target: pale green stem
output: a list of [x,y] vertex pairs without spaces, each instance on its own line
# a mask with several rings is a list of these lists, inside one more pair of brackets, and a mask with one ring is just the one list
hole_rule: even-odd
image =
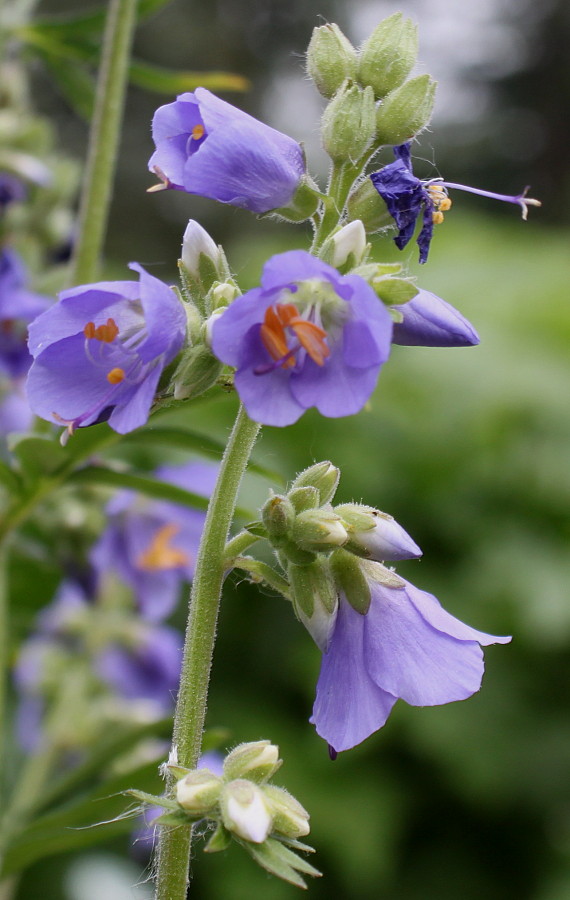
[[6,717],[7,680],[9,667],[9,614],[7,569],[8,557],[5,547],[0,546],[0,764],[1,794],[4,795],[5,785],[5,772],[4,757],[5,737],[8,732]]
[[277,572],[268,564],[253,558],[239,556],[227,562],[234,568],[242,570],[246,572],[251,576],[251,580],[255,582],[263,582],[278,592],[286,599],[291,600],[291,593],[290,586],[286,579]]
[[310,252],[316,256],[328,236],[341,221],[345,204],[350,190],[361,170],[360,166],[347,163],[334,163],[332,169],[328,187],[327,196],[324,201],[324,207],[320,223],[316,230]]
[[87,283],[95,280],[104,240],[110,203],[122,122],[132,41],[136,20],[137,0],[110,0],[107,16],[93,121],[90,136],[86,173],[80,206],[79,233],[72,260],[70,285]]
[[[191,593],[180,687],[175,716],[173,743],[179,765],[191,768],[196,766],[200,755],[211,665],[215,640],[219,605],[225,569],[225,547],[234,512],[238,490],[260,427],[249,419],[241,407],[222,461],[216,486],[211,498],[202,536]],[[191,831],[190,827],[162,828],[157,857],[156,900],[185,900],[187,894]]]
[[241,554],[261,538],[246,530],[245,529],[228,541],[225,548],[225,556],[226,562],[228,562]]

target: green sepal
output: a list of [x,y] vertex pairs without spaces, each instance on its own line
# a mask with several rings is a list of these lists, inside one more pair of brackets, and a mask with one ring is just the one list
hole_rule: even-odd
[[346,79],[355,77],[357,68],[357,52],[348,39],[337,25],[333,23],[328,24],[314,28],[307,51],[307,73],[314,82],[319,92],[325,97],[330,99],[341,86]]
[[171,775],[177,779],[180,779],[186,776],[192,770],[186,767],[175,765],[167,764],[167,768]]
[[419,291],[416,285],[407,279],[381,276],[377,278],[374,278],[370,284],[378,297],[387,305],[400,305],[407,302],[417,295]]
[[289,494],[296,489],[308,486],[317,488],[319,492],[319,503],[316,505],[324,505],[332,500],[337,489],[340,477],[340,470],[329,461],[327,460],[310,466],[298,474],[292,483]]
[[[179,808],[179,810],[175,812],[167,812],[154,819],[152,824],[155,825],[171,826],[175,827],[183,825],[189,826],[196,817],[192,817],[189,813],[185,812]],[[204,814],[200,814],[200,818],[202,818]]]
[[293,505],[286,496],[274,494],[270,497],[263,506],[261,511],[263,523],[267,529],[269,539],[274,546],[281,546],[282,541],[288,539],[291,533],[295,517],[295,511]]
[[295,223],[300,223],[312,217],[317,210],[322,197],[321,193],[316,185],[308,175],[303,175],[295,192],[290,202],[287,206],[282,207],[271,210],[267,215],[278,215],[290,222]]
[[268,532],[265,526],[262,522],[258,520],[247,524],[244,527],[248,532],[257,537],[264,539],[268,539]]
[[220,823],[210,838],[204,849],[204,853],[213,853],[222,851],[228,848],[232,841],[232,834]]
[[158,806],[173,811],[180,811],[180,806],[176,801],[167,797],[154,795],[137,789],[130,789],[124,792],[125,796],[130,796],[149,806]]
[[364,574],[362,561],[350,553],[343,550],[333,552],[330,561],[333,573],[338,587],[345,595],[347,600],[356,612],[362,615],[367,615],[371,601],[371,591],[367,580]]
[[312,564],[317,557],[317,553],[302,549],[291,540],[285,540],[279,544],[279,558],[283,565],[283,568],[286,569],[289,562],[293,563],[299,566],[306,566]]
[[397,12],[380,22],[362,46],[359,61],[358,77],[362,84],[371,85],[377,97],[382,98],[403,83],[414,66],[417,58],[418,46],[417,26],[408,18],[404,18],[401,12]]
[[282,842],[269,837],[263,844],[254,844],[250,842],[238,841],[261,867],[272,874],[298,887],[306,888],[306,883],[299,872],[319,878],[322,874],[314,867],[298,856]]
[[377,145],[397,145],[409,141],[422,131],[430,123],[435,97],[436,83],[428,74],[414,77],[386,96],[383,103],[378,109],[376,117],[377,131]]
[[312,486],[306,486],[304,487],[298,487],[288,492],[288,498],[292,503],[296,513],[300,513],[309,509],[316,509],[320,504],[320,495],[318,489]]

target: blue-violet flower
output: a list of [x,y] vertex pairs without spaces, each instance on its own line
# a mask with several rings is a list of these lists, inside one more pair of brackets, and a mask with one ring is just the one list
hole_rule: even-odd
[[303,149],[293,139],[266,125],[201,87],[192,92],[179,95],[175,102],[160,107],[154,115],[152,128],[156,150],[149,162],[149,169],[159,177],[162,183],[152,190],[171,188],[210,198],[260,214],[287,205],[291,200],[306,170]]
[[375,188],[383,199],[398,228],[398,233],[394,239],[397,247],[402,250],[412,238],[418,218],[422,215],[422,224],[417,240],[420,252],[418,261],[423,264],[427,261],[434,225],[443,222],[444,214],[452,205],[447,193],[448,188],[461,190],[487,197],[519,205],[522,210],[522,216],[526,221],[529,205],[540,206],[540,201],[526,197],[527,188],[519,195],[509,196],[470,187],[456,183],[446,182],[439,178],[423,181],[413,174],[409,142],[394,147],[395,161],[370,176]]
[[44,419],[66,425],[70,434],[77,428],[107,421],[116,432],[126,433],[146,423],[162,371],[182,348],[186,331],[185,312],[175,292],[135,263],[130,267],[140,273],[140,282],[124,281],[94,283],[73,288],[62,293],[58,302],[35,320],[29,328],[29,347],[34,359],[28,378],[28,397],[33,411]]
[[214,323],[212,331],[212,351],[223,362],[236,368],[235,385],[251,418],[264,424],[282,426],[295,422],[306,409],[314,406],[326,417],[348,416],[359,411],[371,395],[381,367],[388,357],[392,333],[392,318],[368,284],[357,275],[341,276],[337,270],[304,251],[294,250],[271,257],[264,267],[260,286],[237,298]]
[[0,371],[14,379],[24,376],[33,362],[27,347],[27,335],[28,323],[34,319],[48,307],[52,301],[48,297],[34,293],[27,288],[28,277],[23,262],[15,251],[4,247],[0,252]]
[[391,307],[402,314],[403,321],[394,324],[392,341],[396,344],[408,346],[439,347],[463,347],[477,345],[480,341],[479,335],[469,321],[454,307],[436,295],[426,290],[420,289],[417,295],[404,304]]
[[371,592],[371,602],[367,613],[362,615],[353,608],[341,591],[334,632],[327,651],[323,657],[311,722],[315,724],[318,734],[326,740],[334,753],[352,748],[384,725],[396,701],[399,697],[414,706],[433,706],[468,698],[480,688],[484,668],[482,646],[494,643],[508,643],[512,638],[494,636],[475,630],[446,612],[434,597],[402,579],[399,587],[388,586],[383,575],[387,571],[379,563],[366,561],[361,564]]

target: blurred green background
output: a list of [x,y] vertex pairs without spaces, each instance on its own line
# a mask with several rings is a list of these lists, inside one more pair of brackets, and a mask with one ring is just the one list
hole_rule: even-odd
[[[283,601],[234,577],[225,589],[207,725],[228,727],[231,743],[268,737],[279,745],[286,764],[277,778],[312,812],[312,840],[324,878],[309,885],[311,897],[366,900],[570,900],[570,618],[569,577],[570,431],[568,163],[563,126],[570,86],[563,48],[570,32],[566,3],[483,2],[474,10],[449,2],[311,4],[236,0],[200,3],[177,0],[140,30],[136,50],[150,60],[195,69],[228,69],[252,78],[252,93],[235,101],[306,141],[318,163],[317,102],[308,102],[301,57],[313,25],[327,19],[338,21],[356,43],[384,16],[401,8],[420,22],[421,67],[442,80],[440,112],[415,154],[425,159],[425,177],[434,175],[433,159],[447,179],[515,193],[529,180],[547,205],[523,225],[512,207],[498,210],[479,198],[456,194],[454,207],[436,233],[427,267],[417,266],[415,245],[399,255],[389,240],[375,243],[376,258],[398,258],[428,288],[459,308],[479,330],[482,345],[462,351],[395,347],[369,408],[356,417],[328,421],[311,412],[288,430],[265,429],[255,456],[290,479],[310,462],[329,458],[343,470],[337,501],[362,500],[394,515],[424,550],[424,558],[397,567],[417,586],[435,593],[449,611],[483,631],[514,634],[512,645],[486,649],[487,672],[481,693],[468,701],[431,709],[413,709],[399,702],[384,729],[333,763],[309,722],[320,655]],[[149,121],[157,98],[132,91],[107,251],[109,271],[122,279],[127,261],[137,258],[160,277],[172,277],[186,219],[198,218],[223,245],[244,287],[256,285],[263,262],[275,251],[305,245],[304,230],[258,222],[246,213],[180,194],[146,197]],[[122,870],[127,883],[141,882],[137,888],[109,891],[104,875],[129,858],[126,838],[81,855],[52,857],[25,874],[17,897],[75,900],[150,896],[141,864]],[[197,843],[192,866],[196,878],[191,895],[202,900],[288,900],[298,890],[267,876],[237,849],[206,858]],[[170,415],[181,423],[224,439],[235,414],[236,397],[218,395]],[[38,74],[38,106],[59,120],[62,144],[80,154],[86,133]],[[33,574],[19,561],[16,574],[23,605],[17,619],[22,630],[56,574],[47,568]],[[251,478],[241,499],[249,507],[262,501],[268,485]],[[78,8],[70,1],[42,3],[42,11]]]

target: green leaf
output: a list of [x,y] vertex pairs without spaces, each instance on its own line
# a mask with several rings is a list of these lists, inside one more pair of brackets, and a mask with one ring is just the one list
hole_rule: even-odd
[[58,42],[89,43],[100,48],[102,31],[103,31],[107,9],[102,7],[89,12],[76,15],[65,15],[54,18],[41,18],[33,20],[32,25],[19,29],[18,35],[21,39],[33,41],[36,34]]
[[12,494],[16,494],[20,493],[22,486],[21,481],[17,473],[10,468],[7,464],[0,460],[0,481]]
[[130,81],[137,86],[154,92],[168,94],[176,94],[187,91],[191,91],[200,86],[207,88],[212,91],[246,91],[250,86],[250,82],[242,76],[233,73],[217,71],[211,72],[176,71],[134,60],[129,67]]
[[179,826],[188,826],[192,824],[191,819],[183,810],[179,809],[175,812],[165,813],[153,820],[153,824],[178,827]]
[[65,463],[66,455],[64,448],[51,437],[26,436],[15,443],[11,448],[14,456],[20,464],[23,475],[30,481],[34,481],[39,478],[52,475]]
[[374,278],[371,285],[378,297],[385,303],[389,305],[402,304],[407,302],[418,294],[418,287],[408,280],[399,278],[389,277]]
[[67,480],[67,484],[94,484],[134,490],[152,498],[166,500],[197,509],[207,510],[208,498],[191,492],[172,484],[158,480],[146,475],[141,475],[109,469],[102,466],[89,466],[72,473]]
[[180,806],[176,801],[163,796],[154,795],[146,792],[135,789],[130,789],[125,792],[126,796],[131,796],[143,803],[152,806],[160,806],[166,809],[177,812],[180,811]]
[[171,0],[139,0],[138,11],[138,19],[140,21],[158,11],[167,4]]
[[58,88],[73,110],[81,117],[88,121],[92,118],[95,99],[95,82],[93,77],[85,67],[72,60],[46,53],[40,53],[44,62],[51,73]]

